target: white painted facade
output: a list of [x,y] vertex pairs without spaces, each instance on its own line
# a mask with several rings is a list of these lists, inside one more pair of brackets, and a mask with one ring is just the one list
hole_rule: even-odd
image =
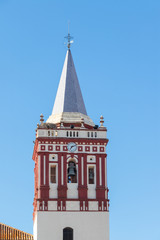
[[107,212],[68,212],[51,212],[47,211],[49,212],[37,212],[37,215],[35,220],[34,231],[34,236],[38,236],[37,237],[38,240],[63,240],[63,229],[67,227],[69,227],[73,229],[73,240],[109,240],[109,213]]

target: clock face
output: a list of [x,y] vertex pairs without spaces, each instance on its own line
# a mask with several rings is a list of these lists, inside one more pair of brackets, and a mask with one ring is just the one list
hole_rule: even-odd
[[73,152],[75,152],[77,148],[77,147],[76,143],[72,142],[70,142],[70,144],[69,142],[67,146],[68,150],[68,151]]

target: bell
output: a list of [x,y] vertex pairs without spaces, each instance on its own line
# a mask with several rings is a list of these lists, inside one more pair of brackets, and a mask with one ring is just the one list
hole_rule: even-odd
[[70,163],[69,166],[68,172],[68,176],[75,176],[76,175],[75,171],[75,167],[74,163]]

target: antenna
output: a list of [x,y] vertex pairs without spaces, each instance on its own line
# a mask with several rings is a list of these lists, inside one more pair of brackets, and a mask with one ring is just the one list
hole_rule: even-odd
[[68,49],[70,49],[70,47],[73,42],[72,38],[73,39],[74,38],[70,35],[69,30],[70,21],[68,21],[68,34],[69,35],[65,36],[65,40],[66,38],[68,40],[67,45]]

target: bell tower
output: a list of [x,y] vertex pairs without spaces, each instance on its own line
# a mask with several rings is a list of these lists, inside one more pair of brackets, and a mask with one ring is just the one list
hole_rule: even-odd
[[51,116],[44,123],[43,115],[40,116],[40,124],[37,124],[35,145],[34,146],[33,159],[35,163],[34,174],[35,178],[34,209],[33,215],[34,223],[34,240],[103,240],[109,240],[109,206],[107,182],[107,159],[106,148],[108,141],[106,134],[108,130],[103,125],[104,121],[102,115],[100,118],[100,126],[96,125],[87,114],[81,91],[76,72],[70,48],[70,38],[68,38],[68,48],[63,68],[53,109]]

